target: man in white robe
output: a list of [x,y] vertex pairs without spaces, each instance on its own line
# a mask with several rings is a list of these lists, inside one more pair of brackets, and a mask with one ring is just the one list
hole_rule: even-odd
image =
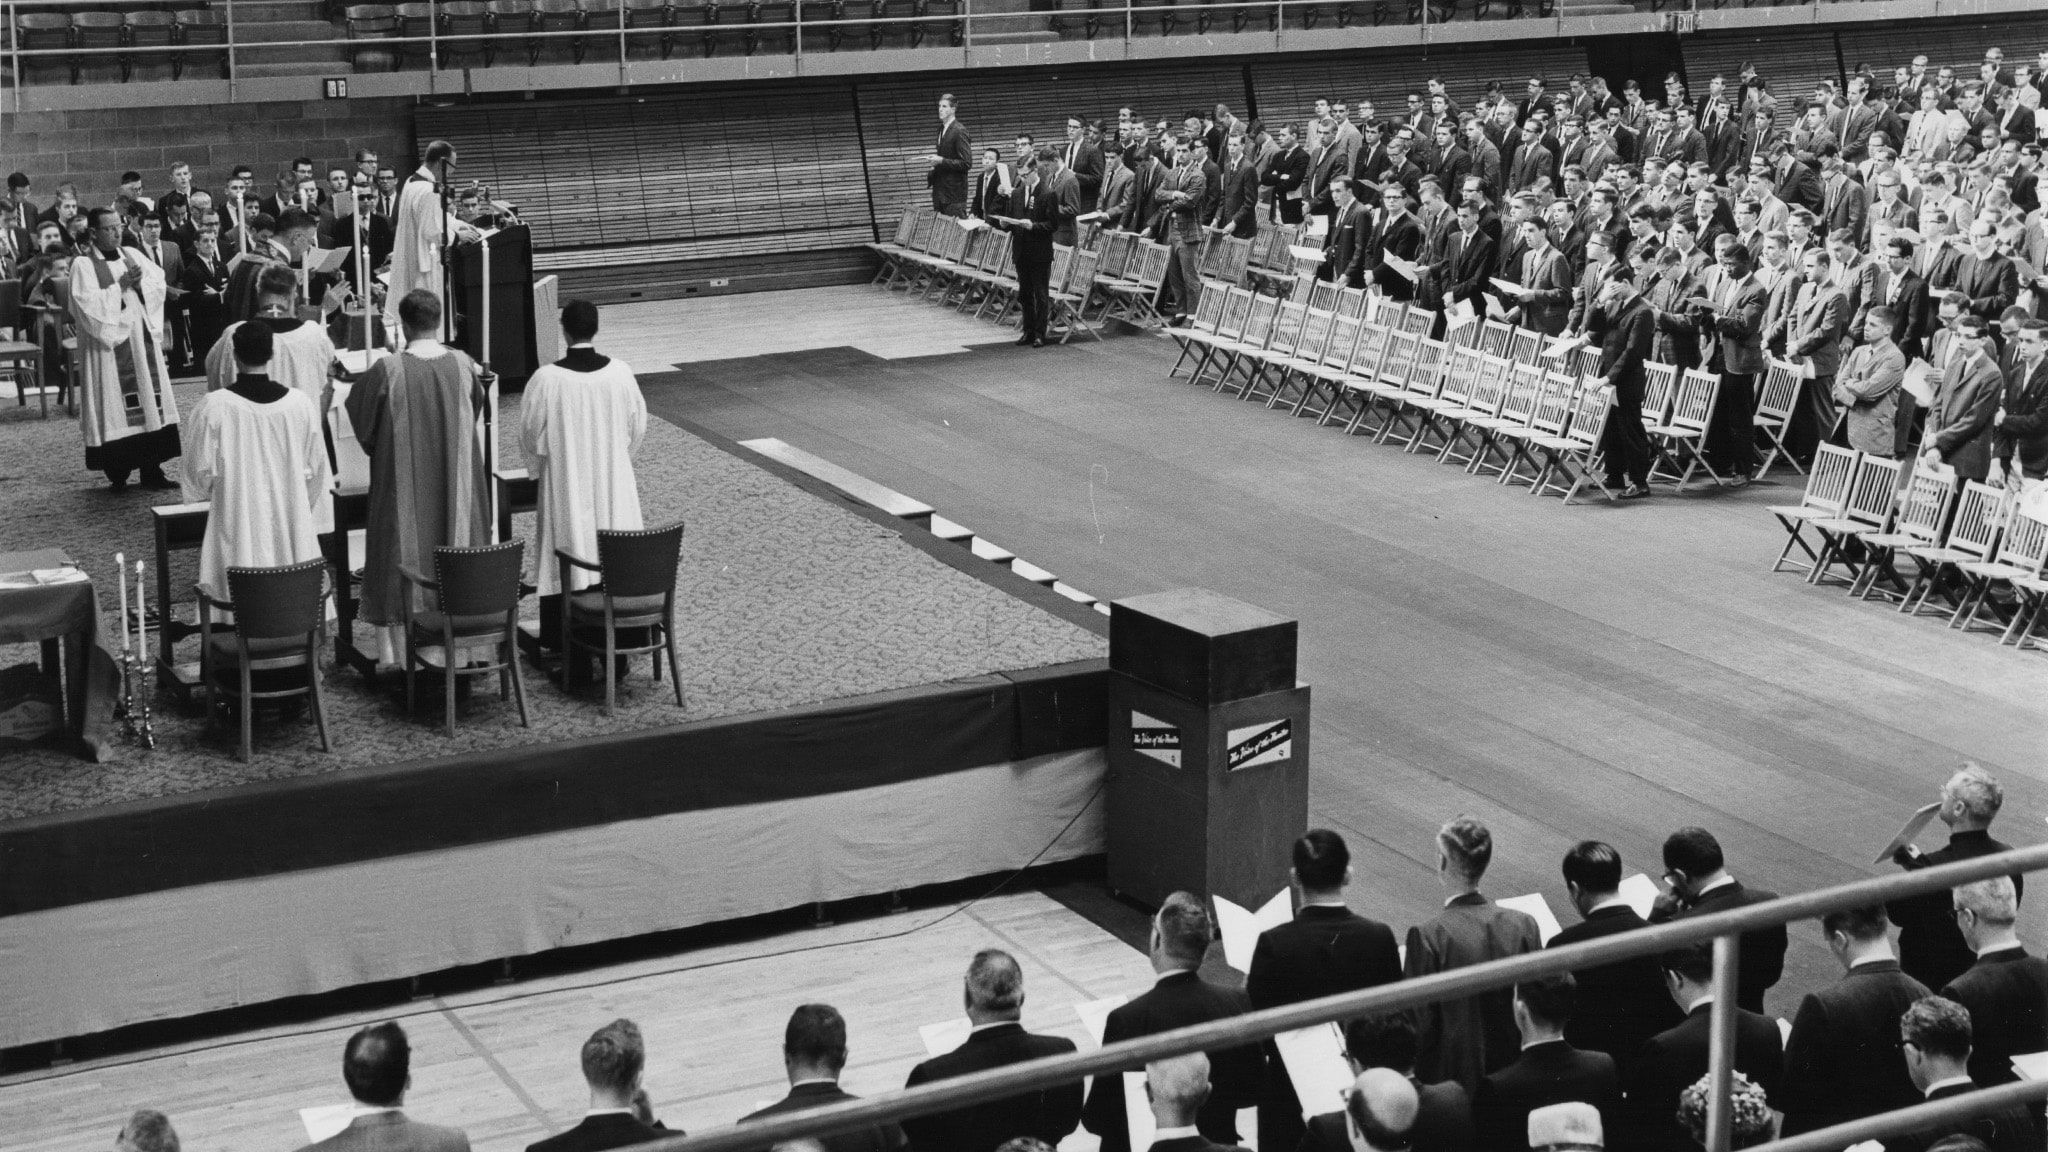
[[397,304],[411,291],[426,290],[441,298],[446,288],[443,278],[443,248],[451,233],[474,237],[475,231],[449,218],[443,194],[456,168],[457,152],[447,141],[436,140],[427,145],[421,166],[401,185],[393,226],[393,246],[390,259],[387,323],[395,326]]
[[545,647],[559,647],[560,595],[582,589],[595,581],[595,573],[571,568],[568,588],[563,588],[555,551],[560,548],[588,562],[596,562],[599,529],[638,530],[643,524],[632,460],[646,431],[646,406],[632,370],[622,361],[597,353],[592,343],[599,327],[598,310],[589,301],[573,300],[562,308],[561,325],[568,351],[562,359],[535,372],[524,390],[521,409],[521,443],[538,487],[537,582],[540,595],[541,640]]
[[[234,345],[236,333],[250,325],[268,329],[274,339],[268,378],[307,397],[320,415],[334,407],[332,372],[337,360],[337,351],[324,327],[295,315],[299,278],[289,267],[274,264],[263,268],[254,287],[258,303],[255,318],[231,325],[206,355],[205,367],[209,395],[232,386],[240,371]],[[332,531],[332,501],[321,500],[316,508],[315,533]],[[345,438],[351,447],[355,444],[352,435]]]
[[226,576],[228,567],[275,567],[319,559],[318,522],[323,516],[331,525],[331,475],[317,407],[304,393],[272,379],[268,370],[273,361],[275,338],[268,326],[246,322],[223,340],[237,372],[225,388],[208,394],[194,411],[184,473],[186,500],[211,502],[200,558],[200,582],[222,599],[229,595]]
[[116,493],[126,490],[130,473],[139,471],[143,486],[157,490],[178,487],[164,476],[161,464],[180,455],[178,416],[163,345],[163,321],[166,286],[163,272],[134,249],[121,247],[121,217],[111,209],[90,211],[88,251],[72,260],[70,271],[70,311],[77,339],[75,366],[87,468],[104,472]]

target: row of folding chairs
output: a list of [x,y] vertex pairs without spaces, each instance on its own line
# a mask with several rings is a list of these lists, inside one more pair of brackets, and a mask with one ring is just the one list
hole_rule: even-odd
[[2021,490],[1958,479],[1952,467],[1870,455],[1824,443],[1819,447],[1800,503],[1768,507],[1788,534],[1771,571],[1801,570],[1810,585],[1839,584],[1859,599],[1883,599],[1907,615],[1945,615],[1949,627],[1969,631],[1987,623],[2003,644],[2048,648],[2040,633],[2048,598],[2048,483]]
[[1490,321],[1467,324],[1433,340],[1434,314],[1423,308],[1328,282],[1307,281],[1287,299],[1220,282],[1205,284],[1190,326],[1164,332],[1181,347],[1170,373],[1293,414],[1401,446],[1407,452],[1433,451],[1437,459],[1504,484],[1527,483],[1532,494],[1558,493],[1569,504],[1588,483],[1614,499],[1598,473],[1599,448],[1612,410],[1612,389],[1593,382],[1598,351],[1580,347],[1562,359],[1545,359],[1542,335]]
[[[925,208],[905,212],[891,241],[867,246],[881,258],[873,283],[891,291],[900,290],[960,311],[972,308],[974,316],[1006,324],[1021,311],[1011,233],[970,224]],[[1079,332],[1100,340],[1100,315],[1090,318],[1091,305],[1105,314],[1115,306],[1104,294],[1099,253],[1079,246],[1055,245],[1048,282],[1052,324],[1057,326],[1062,344]],[[1163,280],[1164,259],[1157,268]]]

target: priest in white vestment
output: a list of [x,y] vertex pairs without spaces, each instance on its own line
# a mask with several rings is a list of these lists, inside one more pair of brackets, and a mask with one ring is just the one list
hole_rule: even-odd
[[250,322],[226,339],[237,372],[228,386],[205,397],[192,414],[190,449],[185,459],[184,478],[186,500],[211,502],[200,558],[199,579],[215,597],[228,598],[228,567],[276,567],[319,559],[317,514],[330,504],[331,474],[316,404],[299,391],[285,386],[268,375],[276,339],[268,327]]
[[[257,313],[253,319],[231,325],[205,357],[208,397],[234,384],[239,371],[234,345],[236,332],[251,324],[269,329],[273,338],[273,351],[269,363],[268,377],[282,386],[304,394],[320,415],[332,408],[333,379],[337,351],[323,326],[301,318],[295,306],[300,279],[292,269],[279,264],[263,268],[256,281]],[[316,534],[333,530],[333,502],[324,499],[318,502],[315,521]]]
[[166,283],[162,271],[134,249],[121,247],[121,217],[111,209],[91,210],[88,251],[72,260],[69,277],[70,313],[78,342],[74,362],[87,469],[103,471],[116,492],[125,491],[130,474],[139,470],[143,486],[163,490],[178,486],[163,475],[161,464],[181,454],[177,408],[164,351],[163,323]]
[[443,194],[456,167],[457,152],[448,142],[437,140],[427,145],[421,166],[401,185],[393,223],[393,242],[387,298],[387,323],[395,329],[397,304],[411,291],[426,290],[441,298],[446,288],[443,277],[443,249],[451,233],[473,236],[475,231],[449,217]]
[[645,432],[647,409],[631,368],[622,361],[599,354],[592,345],[599,323],[597,308],[588,301],[572,300],[561,311],[561,326],[569,352],[560,361],[537,370],[524,388],[521,410],[521,443],[538,488],[537,574],[542,644],[558,647],[560,607],[554,598],[595,583],[596,573],[572,568],[569,589],[562,588],[555,552],[559,548],[593,564],[597,559],[597,533],[600,529],[637,530],[644,527],[632,462]]

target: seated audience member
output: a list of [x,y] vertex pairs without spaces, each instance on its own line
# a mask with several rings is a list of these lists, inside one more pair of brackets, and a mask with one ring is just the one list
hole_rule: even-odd
[[[1633,1057],[1651,1036],[1678,1023],[1684,1017],[1666,990],[1663,973],[1654,955],[1574,972],[1577,983],[1576,1008],[1565,1028],[1565,1039],[1580,1050],[1604,1052],[1621,1062]],[[1584,920],[1561,930],[1546,946],[1556,948],[1644,928],[1648,923],[1618,895],[1623,869],[1620,854],[1609,844],[1587,840],[1570,849],[1561,865],[1571,903]]]
[[1146,1067],[1146,1087],[1156,1125],[1151,1152],[1217,1152],[1237,1147],[1213,1142],[1202,1133],[1197,1118],[1205,1110],[1212,1094],[1209,1059],[1200,1052],[1153,1062]]
[[[972,1030],[960,1048],[917,1065],[908,1076],[908,1088],[1015,1063],[1075,1052],[1077,1046],[1066,1038],[1029,1034],[1020,1023],[1025,995],[1021,968],[1008,953],[990,948],[975,954],[965,977],[963,999]],[[960,1152],[991,1152],[1015,1137],[1028,1135],[1054,1147],[1078,1126],[1083,1099],[1083,1083],[1077,1081],[963,1109],[907,1119],[903,1125],[913,1147],[951,1149]]]
[[116,1152],[181,1152],[181,1142],[167,1115],[159,1111],[144,1109],[135,1112],[117,1136]]
[[[1662,848],[1669,892],[1659,896],[1648,919],[1653,924],[1740,908],[1778,898],[1776,893],[1745,887],[1728,873],[1722,850],[1714,836],[1702,828],[1688,827],[1671,834]],[[1746,1011],[1762,1013],[1765,992],[1781,978],[1788,937],[1783,924],[1742,934],[1739,956],[1738,1002]]]
[[[1643,1152],[1691,1152],[1691,1145],[1675,1119],[1680,1094],[1709,1070],[1713,967],[1710,948],[1703,945],[1668,952],[1662,959],[1669,994],[1688,1015],[1680,1024],[1651,1038],[1632,1062],[1625,1088],[1628,1102],[1627,1139],[1616,1144]],[[1745,1009],[1737,1009],[1734,1069],[1748,1076],[1769,1095],[1774,1095],[1782,1081],[1783,1055],[1780,1031],[1774,1021]]]
[[[1931,995],[1913,1004],[1899,1020],[1902,1052],[1912,1083],[1929,1102],[1970,1094],[1981,1087],[1968,1074],[1973,1026],[1969,1012],[1956,1002]],[[1946,1123],[1884,1140],[1886,1152],[1924,1152],[1937,1142],[1954,1135],[1967,1135],[1982,1141],[1991,1152],[2039,1152],[2041,1144],[2034,1122],[2023,1106],[2009,1105],[1985,1115]]]
[[[1902,869],[1913,870],[2009,851],[2012,846],[1991,836],[1989,829],[2002,807],[2003,788],[1992,774],[1972,763],[1952,774],[1940,789],[1938,819],[1951,830],[1947,845],[1925,855],[1912,845],[1903,846],[1892,858]],[[1901,969],[1930,988],[1942,988],[1973,965],[1975,954],[1962,936],[1949,894],[1939,892],[1888,902],[1887,913],[1900,928],[1898,947]],[[2024,877],[2014,876],[2015,906],[2024,895]]]
[[[1475,1144],[1470,1097],[1455,1081],[1424,1085],[1414,1075],[1416,1032],[1407,1012],[1391,1012],[1352,1020],[1345,1029],[1346,1056],[1355,1074],[1374,1068],[1389,1069],[1404,1076],[1416,1093],[1419,1109],[1407,1136],[1410,1152],[1471,1152]],[[1351,1118],[1342,1110],[1310,1117],[1297,1152],[1349,1152]]]
[[1916,1099],[1896,1043],[1896,1023],[1902,1011],[1929,993],[1921,983],[1902,972],[1889,943],[1889,923],[1881,904],[1827,912],[1821,921],[1824,940],[1846,974],[1840,982],[1804,997],[1795,1016],[1785,1055],[1784,1083],[1773,1103],[1785,1114],[1784,1133],[1794,1135],[1912,1105]]
[[1980,1086],[1990,1087],[2019,1079],[2010,1062],[2014,1055],[2048,1050],[2048,960],[2029,954],[2017,936],[2018,897],[2013,880],[2005,876],[1970,883],[1952,891],[1954,917],[1965,944],[1975,952],[1975,963],[1940,990],[1941,997],[1961,1004],[1970,1014],[1974,1038],[1969,1073]]
[[[1531,916],[1492,904],[1477,890],[1494,850],[1490,834],[1483,822],[1461,815],[1441,827],[1437,836],[1439,881],[1452,893],[1440,915],[1409,931],[1406,947],[1406,976],[1413,978],[1538,950],[1540,930]],[[1417,1071],[1426,1081],[1454,1080],[1473,1093],[1482,1077],[1513,1062],[1519,1049],[1511,989],[1497,989],[1464,999],[1432,1003],[1419,1010]]]
[[[1157,980],[1150,990],[1109,1012],[1104,1031],[1105,1045],[1250,1012],[1250,1003],[1243,990],[1210,984],[1197,973],[1212,937],[1210,920],[1202,901],[1187,891],[1169,894],[1154,918],[1147,952]],[[1210,1052],[1205,1079],[1214,1086],[1197,1119],[1204,1137],[1219,1144],[1236,1144],[1236,1111],[1256,1104],[1263,1074],[1264,1050],[1256,1044]],[[1121,1085],[1117,1076],[1095,1076],[1083,1110],[1083,1126],[1101,1138],[1103,1152],[1128,1152],[1128,1125]]]
[[[1401,964],[1394,936],[1389,926],[1350,911],[1342,894],[1351,879],[1349,848],[1341,836],[1327,829],[1313,829],[1294,842],[1290,875],[1299,900],[1294,920],[1261,933],[1255,948],[1245,989],[1253,1008],[1261,1010],[1393,982],[1401,978]],[[1302,1137],[1301,1107],[1284,1065],[1269,1046],[1265,1082],[1259,1110],[1259,1147],[1289,1149]]]
[[410,1085],[410,1048],[407,1036],[399,1023],[388,1021],[364,1027],[349,1038],[344,1051],[343,1077],[358,1108],[352,1122],[338,1134],[306,1146],[301,1152],[468,1152],[469,1140],[461,1130],[413,1121],[401,1111]]
[[650,1103],[640,1081],[645,1065],[645,1047],[640,1030],[632,1020],[619,1018],[597,1030],[583,1044],[580,1055],[581,1070],[589,1090],[589,1109],[579,1125],[528,1146],[527,1152],[599,1152],[685,1133],[668,1129],[652,1118]]
[[1581,1102],[1565,1102],[1538,1108],[1529,1114],[1526,1125],[1526,1144],[1516,1145],[1536,1152],[1597,1152],[1605,1148],[1605,1127],[1597,1107]]
[[[785,1029],[783,1060],[791,1090],[784,1099],[741,1118],[740,1123],[809,1110],[857,1098],[839,1088],[838,1079],[848,1056],[845,1021],[838,1011],[829,1005],[807,1003],[795,1009]],[[903,1128],[893,1123],[883,1123],[821,1139],[825,1152],[887,1152],[909,1146]]]
[[[1739,1071],[1732,1074],[1731,1089],[1730,1148],[1739,1149],[1764,1144],[1774,1139],[1775,1121],[1771,1104],[1762,1088]],[[1704,1076],[1682,1092],[1678,1110],[1680,1124],[1696,1148],[1705,1148],[1707,1140],[1708,1108],[1711,1089],[1711,1076]]]
[[1531,1111],[1558,1103],[1577,1102],[1594,1105],[1606,1125],[1618,1122],[1621,1095],[1615,1061],[1607,1053],[1579,1051],[1565,1040],[1563,1032],[1573,1013],[1576,983],[1569,973],[1522,982],[1515,987],[1514,1013],[1522,1044],[1520,1056],[1511,1064],[1483,1078],[1473,1104],[1480,1148],[1506,1151],[1521,1147]]

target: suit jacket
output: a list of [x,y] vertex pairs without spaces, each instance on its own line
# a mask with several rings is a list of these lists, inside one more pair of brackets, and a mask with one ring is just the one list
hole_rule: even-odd
[[[1632,1058],[1652,1036],[1681,1022],[1684,1015],[1666,991],[1662,970],[1653,956],[1573,972],[1578,984],[1577,1009],[1564,1031],[1573,1048],[1607,1053],[1619,1061]],[[1616,905],[1596,910],[1584,920],[1563,929],[1547,946],[1555,948],[1644,928],[1649,924],[1626,905]],[[1620,323],[1611,326],[1603,343],[1602,372],[1611,376],[1615,370],[1605,345],[1630,323],[1625,312]],[[1634,403],[1640,405],[1644,378],[1639,358],[1634,373]],[[1650,320],[1648,307],[1631,310]]]
[[[1782,976],[1784,954],[1787,947],[1787,934],[1783,925],[1742,934],[1738,979],[1738,1004],[1747,1011],[1762,1013],[1764,993]],[[1776,899],[1778,894],[1764,890],[1747,888],[1738,882],[1717,887],[1669,917],[1654,911],[1650,921],[1657,923],[1730,910]],[[1763,367],[1760,356],[1755,368],[1728,367],[1729,372],[1760,371]],[[1744,290],[1738,290],[1738,297],[1747,298]],[[1724,330],[1723,343],[1729,339]]]
[[[1625,1126],[1629,1138],[1616,1143],[1610,1135],[1609,1144],[1639,1152],[1697,1152],[1697,1146],[1675,1120],[1680,1094],[1708,1072],[1711,1004],[1696,1006],[1680,1024],[1651,1038],[1630,1065]],[[1734,1068],[1764,1088],[1767,1099],[1776,1100],[1783,1083],[1783,1054],[1778,1027],[1775,1022],[1755,1012],[1737,1011]]]
[[1830,233],[1838,229],[1847,228],[1853,237],[1860,239],[1865,235],[1867,208],[1862,187],[1846,176],[1835,176],[1824,183],[1822,216]]
[[2010,469],[2017,464],[2023,476],[2034,480],[2048,475],[2048,359],[2043,359],[2030,370],[2023,360],[2005,374],[2005,386],[2000,400],[2006,419],[1994,429],[1993,455]]
[[[1741,284],[1716,284],[1713,298],[1722,310],[1703,329],[1702,336],[1707,345],[1702,351],[1705,362],[1729,373],[1750,374],[1761,372],[1767,367],[1763,344],[1764,315],[1770,293],[1752,272]],[[1746,947],[1742,956],[1743,968],[1748,969],[1754,962]],[[1778,960],[1782,961],[1784,932],[1779,929]],[[1762,991],[1759,987],[1754,1001],[1760,1006]]]
[[[1989,356],[1975,355],[1957,365],[1938,387],[1924,425],[1923,444],[1935,448],[1943,461],[1953,466],[1959,477],[1983,481],[1988,476],[1994,417],[2004,381]],[[1920,918],[1911,951],[1904,931],[1901,935],[1901,954],[1912,974],[1929,973],[1941,984],[1968,964],[1967,958],[1958,958],[1949,941],[1939,941],[1924,918]]]
[[[1454,1080],[1475,1092],[1481,1078],[1513,1061],[1519,1053],[1519,1033],[1513,1021],[1511,989],[1497,989],[1460,1000],[1438,1001],[1417,1010],[1418,1040],[1417,1074],[1428,1081]],[[1535,920],[1520,912],[1501,908],[1474,893],[1453,898],[1436,918],[1408,930],[1405,974],[1412,978],[1538,950],[1541,942]]]
[[[1944,891],[1887,903],[1888,916],[1901,930],[1897,941],[1902,970],[1932,988],[1942,988],[1971,968],[1977,960],[1955,925],[1950,894]],[[1960,381],[1948,380],[1938,389],[1930,411],[1923,443],[1941,447],[1945,460],[1950,458],[1951,445],[1966,443],[1978,433],[1959,432],[1938,440],[1937,429],[1954,429],[1959,420],[1972,427],[1978,418],[1987,423],[1995,414],[1998,401],[1973,393],[1963,393]],[[1929,867],[2007,851],[2012,847],[1983,831],[1953,832],[1946,846],[1922,857],[1919,867]],[[1984,380],[1981,385],[1993,392],[2002,391],[2003,381]],[[1988,455],[1972,478],[1983,479],[1988,470]],[[2024,876],[2014,875],[2017,896],[2024,895]],[[1977,411],[1987,403],[1988,411]]]
[[1554,167],[1552,153],[1539,142],[1519,147],[1515,151],[1511,165],[1508,186],[1509,191],[1520,191],[1532,188],[1538,177],[1551,175]]
[[[1163,976],[1150,990],[1112,1011],[1105,1022],[1104,1043],[1108,1044],[1242,1014],[1252,1009],[1244,990],[1209,984],[1191,970]],[[1198,1116],[1198,1128],[1212,1141],[1235,1142],[1235,1111],[1257,1103],[1263,1075],[1264,1052],[1254,1045],[1207,1053],[1211,1062],[1211,1095]],[[1122,1085],[1116,1075],[1098,1075],[1093,1080],[1082,1114],[1083,1126],[1101,1138],[1102,1152],[1130,1152]]]
[[1496,1152],[1517,1152],[1528,1147],[1527,1120],[1530,1111],[1553,1104],[1578,1101],[1593,1104],[1600,1111],[1604,1129],[1616,1128],[1621,1115],[1621,1094],[1615,1060],[1606,1053],[1580,1051],[1563,1040],[1528,1046],[1513,1063],[1481,1080],[1474,1102],[1475,1127],[1480,1148]]
[[1894,341],[1858,345],[1849,355],[1834,383],[1834,399],[1842,407],[1847,443],[1856,450],[1888,457],[1898,454],[1898,419],[1906,357]]
[[1973,253],[1963,257],[1957,288],[1969,298],[1969,310],[1995,325],[2001,313],[2017,301],[2020,289],[2018,273],[2010,258],[1995,252],[1988,258],[1980,258]]
[[[961,1152],[991,1152],[1005,1142],[1020,1135],[1034,1137],[1054,1147],[1078,1126],[1083,1100],[1083,1085],[1075,1082],[957,1111],[911,1118],[903,1125],[913,1147]],[[907,1088],[1030,1060],[1075,1052],[1075,1043],[1062,1037],[1031,1035],[1018,1023],[1009,1023],[974,1031],[960,1048],[917,1065],[909,1074]]]
[[1063,227],[1071,229],[1073,217],[1056,189],[1045,181],[1039,181],[1029,189],[1024,181],[1020,181],[1013,186],[1006,211],[1001,213],[1014,219],[1027,220],[1034,224],[1030,229],[1012,228],[1012,250],[1018,260],[1036,259],[1048,263],[1052,260],[1056,233]]
[[1920,1095],[1909,1078],[1898,1042],[1899,1018],[1914,1002],[1928,994],[1926,986],[1903,973],[1894,959],[1854,967],[1838,983],[1805,997],[1797,1012],[1786,1051],[1783,1092],[1771,1099],[1785,1115],[1784,1134],[1793,1135],[1912,1105]]
[[1345,155],[1334,146],[1317,152],[1312,159],[1305,196],[1311,212],[1331,212],[1335,208],[1331,182],[1343,173]]
[[1482,230],[1475,228],[1469,238],[1455,229],[1448,235],[1438,277],[1439,293],[1449,293],[1454,299],[1472,304],[1477,311],[1484,312],[1483,296],[1494,270],[1495,242]]
[[1362,270],[1370,219],[1362,205],[1355,202],[1335,213],[1325,244],[1323,262],[1320,268],[1322,274],[1344,286],[1361,286]]
[[1006,162],[999,162],[997,166],[983,171],[977,176],[968,209],[971,215],[985,219],[990,216],[1007,214],[1008,197],[1002,190],[1005,176],[1009,176],[1009,182],[1013,187],[1016,182]]
[[1261,183],[1274,189],[1275,200],[1300,199],[1309,174],[1310,157],[1306,150],[1297,145],[1293,149],[1277,152],[1267,167]]
[[644,1123],[632,1114],[614,1112],[587,1116],[575,1127],[529,1145],[526,1152],[605,1152],[609,1150],[666,1138],[685,1135],[682,1131]]
[[1525,255],[1518,283],[1536,294],[1521,303],[1523,324],[1553,336],[1565,331],[1570,315],[1574,284],[1569,262],[1555,247],[1545,246],[1541,253],[1530,252]]
[[2012,1055],[2048,1050],[2048,960],[2029,955],[2022,946],[1979,955],[1971,967],[1942,989],[1939,994],[1964,1006],[1972,1015],[1973,1045],[1969,1071],[1978,1084],[1989,1087],[2019,1079],[2009,1063]]
[[390,1110],[355,1117],[348,1127],[331,1137],[305,1146],[299,1152],[467,1152],[470,1146],[467,1136],[458,1129],[416,1122],[406,1117],[402,1111]]
[[927,171],[927,182],[932,191],[935,206],[964,206],[967,196],[967,175],[973,166],[970,137],[965,127],[956,120],[944,125],[934,151],[941,159]]
[[[1409,1152],[1472,1152],[1475,1146],[1474,1119],[1470,1098],[1464,1089],[1454,1082],[1423,1084],[1411,1076],[1410,1081],[1418,1092],[1418,1113],[1409,1134]],[[1332,1112],[1308,1118],[1306,1132],[1296,1147],[1296,1152],[1355,1152],[1350,1142],[1345,1112]]]
[[1833,376],[1839,369],[1841,356],[1840,340],[1847,327],[1850,314],[1849,301],[1840,290],[1831,285],[1807,283],[1803,285],[1792,308],[1787,344],[1788,354],[1809,358],[1817,376]]
[[[1993,1152],[2039,1152],[2041,1142],[2034,1122],[2023,1107],[2009,1106],[1988,1115],[1888,1138],[1884,1142],[1886,1152],[1924,1152],[1945,1137],[1955,1134],[1967,1134],[1979,1139]],[[1966,1094],[1980,1088],[1980,1084],[1963,1085],[1959,1083],[1930,1092],[1926,1098],[1930,1102]]]
[[1894,309],[1892,340],[1908,360],[1923,355],[1924,342],[1928,334],[1932,314],[1926,280],[1909,269],[1904,275],[1893,278],[1894,282],[1887,284],[1882,299]]
[[1413,300],[1416,284],[1384,264],[1384,258],[1389,252],[1411,261],[1418,257],[1424,238],[1420,224],[1411,213],[1403,213],[1398,220],[1389,222],[1383,211],[1373,226],[1364,255],[1362,270],[1377,283],[1382,293],[1394,300]]
[[1248,160],[1236,168],[1224,172],[1221,179],[1222,195],[1212,225],[1223,229],[1235,238],[1252,238],[1257,232],[1257,206],[1259,191],[1259,174],[1255,165]]
[[1100,145],[1084,139],[1069,142],[1065,152],[1067,169],[1073,173],[1078,184],[1083,214],[1094,211],[1098,204],[1105,172],[1105,159]]
[[[784,1099],[741,1118],[739,1123],[795,1112],[811,1110],[855,1099],[854,1095],[844,1092],[836,1083],[810,1082],[793,1086]],[[819,1141],[827,1152],[897,1152],[907,1147],[907,1139],[902,1128],[892,1122],[823,1138]]]
[[[181,283],[182,277],[183,257],[179,246],[173,240],[163,239],[159,242],[161,259],[158,267],[163,271],[168,288],[178,289],[170,295],[174,298],[182,293]],[[151,259],[151,254],[148,249],[138,244],[136,249],[143,253],[145,259]]]
[[[1395,982],[1403,975],[1395,938],[1389,926],[1336,906],[1301,907],[1293,920],[1262,933],[1256,944],[1245,989],[1252,1007],[1259,1010]],[[1302,1106],[1276,1050],[1268,1048],[1264,1091],[1259,1110],[1259,1147],[1288,1147],[1300,1138]],[[1361,207],[1354,206],[1361,243],[1365,213]]]

